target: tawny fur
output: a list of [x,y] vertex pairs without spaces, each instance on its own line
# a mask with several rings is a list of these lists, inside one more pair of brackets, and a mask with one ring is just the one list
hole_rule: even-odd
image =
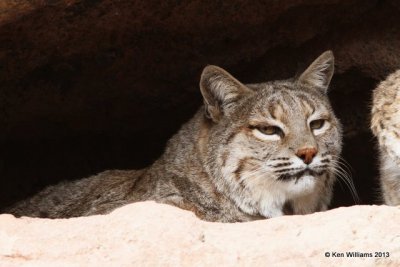
[[[326,92],[333,73],[334,61],[332,52],[328,51],[315,60],[305,72],[298,77],[287,80],[245,85],[241,83],[221,68],[211,65],[204,69],[200,83],[201,92],[204,98],[204,106],[170,139],[162,156],[147,169],[128,171],[108,171],[77,181],[51,186],[29,199],[20,202],[6,211],[14,214],[39,217],[60,218],[107,213],[118,207],[133,202],[149,200],[170,204],[192,211],[202,219],[210,221],[233,222],[275,217],[284,214],[305,214],[327,209],[332,196],[332,187],[335,180],[334,169],[341,150],[341,126],[331,108]],[[311,123],[323,119],[322,127],[311,130]],[[276,134],[269,134],[270,126],[279,127]],[[301,150],[309,154],[301,156]]]
[[394,73],[388,76],[386,80],[380,83],[378,87],[374,90],[373,97],[372,115],[371,122],[371,128],[379,143],[380,175],[380,179],[382,198],[385,204],[390,205],[400,205],[400,69]]

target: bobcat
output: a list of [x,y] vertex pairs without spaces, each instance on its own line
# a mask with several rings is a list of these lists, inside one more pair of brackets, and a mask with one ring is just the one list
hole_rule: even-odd
[[382,194],[384,203],[388,205],[400,205],[400,70],[390,74],[386,80],[380,83],[373,93],[373,100],[371,124],[371,129],[378,140],[380,153],[380,178]]
[[334,57],[330,50],[319,56],[299,77],[286,80],[244,85],[224,70],[216,66],[207,66],[202,73],[199,87],[205,103],[192,118],[168,141],[164,154],[149,167],[141,170],[113,170],[73,182],[66,182],[46,188],[31,198],[18,203],[6,211],[19,216],[62,218],[107,213],[118,207],[133,202],[149,200],[170,204],[193,212],[204,221],[234,222],[276,217],[285,214],[306,214],[327,209],[331,199],[337,164],[342,142],[341,126],[330,105],[327,95],[327,90],[334,71]]

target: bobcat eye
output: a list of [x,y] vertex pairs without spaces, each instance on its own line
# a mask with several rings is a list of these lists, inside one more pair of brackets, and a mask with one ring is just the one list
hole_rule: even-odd
[[257,130],[266,135],[281,135],[282,131],[279,127],[275,126],[260,126],[255,128],[257,129]]
[[316,130],[320,129],[324,126],[325,122],[325,120],[321,119],[317,120],[315,120],[310,122],[310,127],[312,130]]
[[283,137],[284,134],[282,129],[276,126],[254,126],[252,127],[254,136],[262,140],[270,141],[274,141],[279,140]]
[[328,129],[330,128],[330,122],[324,119],[320,119],[318,120],[314,120],[310,122],[310,128],[315,136],[322,134]]

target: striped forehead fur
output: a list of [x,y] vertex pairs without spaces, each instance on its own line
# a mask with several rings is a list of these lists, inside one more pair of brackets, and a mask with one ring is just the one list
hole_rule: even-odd
[[[317,92],[315,93],[305,91],[298,88],[289,88],[285,86],[282,88],[277,84],[269,86],[261,86],[261,88],[256,89],[255,85],[251,85],[257,92],[254,97],[256,102],[255,104],[253,99],[248,101],[253,103],[253,109],[252,113],[260,113],[260,115],[270,117],[273,119],[279,119],[283,116],[286,117],[302,111],[308,117],[310,116],[319,110],[323,112],[330,112],[330,106],[326,99],[326,96]],[[278,114],[281,113],[281,116]]]

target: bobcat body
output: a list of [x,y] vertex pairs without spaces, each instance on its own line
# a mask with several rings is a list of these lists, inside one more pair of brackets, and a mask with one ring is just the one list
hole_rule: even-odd
[[373,97],[372,115],[371,122],[371,128],[379,143],[380,161],[380,180],[382,197],[385,204],[390,205],[400,205],[400,69],[392,74],[384,81],[380,83],[378,87],[374,90]]
[[46,188],[31,198],[18,203],[6,211],[18,215],[57,218],[105,214],[120,206],[133,202],[149,200],[170,204],[193,212],[200,218],[208,221],[233,222],[275,217],[285,214],[306,214],[327,209],[332,196],[332,187],[335,181],[335,166],[341,150],[341,125],[332,110],[326,93],[333,73],[334,61],[332,52],[328,51],[315,60],[299,77],[287,80],[245,85],[217,66],[207,66],[201,75],[200,87],[204,100],[204,106],[168,141],[164,154],[148,168],[140,170],[124,171],[108,171],[74,182],[67,182]]

